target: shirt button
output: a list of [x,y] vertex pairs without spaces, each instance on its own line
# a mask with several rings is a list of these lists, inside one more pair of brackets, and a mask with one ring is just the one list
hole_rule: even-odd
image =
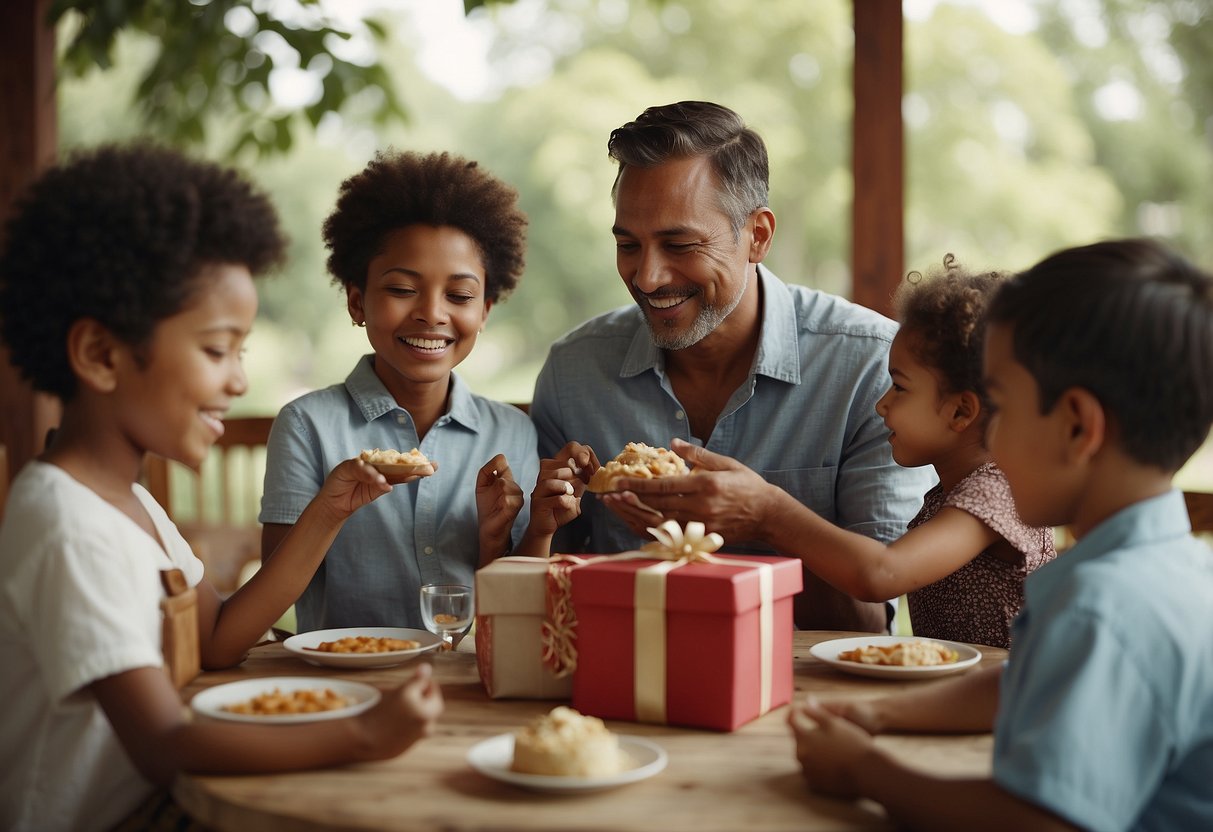
[[423,551],[426,555],[432,554],[434,550],[432,546],[426,546]]
[[399,414],[396,418],[398,424],[402,425],[406,423],[406,418],[404,414]]
[[674,415],[676,419],[681,420],[685,418],[685,414],[683,410],[677,410]]

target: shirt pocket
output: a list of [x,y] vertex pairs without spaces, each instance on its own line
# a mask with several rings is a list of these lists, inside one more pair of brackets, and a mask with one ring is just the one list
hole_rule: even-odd
[[763,470],[762,475],[767,482],[779,487],[821,516],[831,522],[835,522],[836,512],[835,497],[838,466],[775,470]]

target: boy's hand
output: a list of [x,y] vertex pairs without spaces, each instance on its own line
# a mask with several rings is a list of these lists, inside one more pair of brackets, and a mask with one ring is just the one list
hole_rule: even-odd
[[476,500],[479,525],[479,540],[482,565],[510,551],[511,544],[511,529],[524,503],[523,490],[514,480],[506,458],[503,454],[498,454],[482,467],[478,473],[476,483]]
[[358,717],[364,742],[368,745],[368,759],[387,759],[398,755],[418,740],[431,734],[435,722],[444,710],[444,702],[439,685],[432,677],[432,666],[427,663],[418,666],[411,678],[398,688],[384,692],[379,703]]
[[771,486],[758,474],[736,460],[707,450],[678,439],[672,439],[671,448],[695,469],[691,475],[647,479],[627,478],[619,480],[620,491],[602,496],[603,502],[638,534],[644,534],[645,527],[659,524],[664,519],[672,519],[684,525],[690,521],[702,521],[709,532],[717,532],[730,541],[762,540],[764,534],[767,494]]
[[800,704],[793,703],[789,710],[788,721],[796,741],[796,754],[809,787],[815,791],[843,798],[858,798],[857,773],[864,762],[865,756],[874,748],[871,736],[859,726],[827,708],[810,695]]

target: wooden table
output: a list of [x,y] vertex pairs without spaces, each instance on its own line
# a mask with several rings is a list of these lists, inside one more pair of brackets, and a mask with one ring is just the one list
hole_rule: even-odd
[[[811,794],[800,776],[783,706],[729,734],[626,722],[609,722],[613,731],[652,738],[668,751],[669,767],[655,777],[610,791],[569,795],[536,794],[482,776],[469,767],[464,755],[479,740],[516,729],[557,702],[488,699],[480,683],[473,653],[458,651],[430,655],[447,705],[435,734],[393,760],[303,773],[251,776],[180,776],[174,788],[175,797],[196,819],[218,830],[417,830],[421,832],[464,832],[471,830],[644,830],[703,832],[718,830],[753,832],[877,829],[892,828],[879,807],[871,803],[854,804]],[[877,743],[908,764],[942,776],[988,776],[993,737],[987,734],[964,736],[881,736]],[[800,630],[793,639],[796,697],[809,691],[822,697],[872,697],[932,681],[902,682],[846,675],[809,656],[809,648],[818,641],[864,634]],[[347,678],[386,687],[397,684],[409,666],[377,670],[344,671],[307,665],[276,644],[259,646],[238,669],[204,674],[184,692],[187,698],[207,687],[244,678],[289,675]],[[1004,660],[1006,650],[981,646],[983,666]]]

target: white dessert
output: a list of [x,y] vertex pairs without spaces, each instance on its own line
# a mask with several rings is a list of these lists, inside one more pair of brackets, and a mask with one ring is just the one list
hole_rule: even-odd
[[618,738],[609,731],[601,719],[585,716],[570,707],[558,706],[548,714],[538,717],[515,734],[512,770],[525,773],[558,776],[597,777],[614,775],[625,769],[627,758],[619,747]]

